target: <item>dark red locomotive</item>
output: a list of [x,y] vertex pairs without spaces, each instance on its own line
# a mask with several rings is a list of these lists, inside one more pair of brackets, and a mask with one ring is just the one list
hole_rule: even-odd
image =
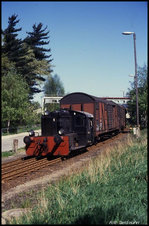
[[62,98],[60,102],[60,110],[52,112],[46,112],[41,118],[41,136],[35,136],[34,131],[28,136],[24,137],[24,141],[26,144],[26,154],[30,156],[44,156],[50,154],[56,156],[67,156],[71,151],[86,147],[92,144],[97,140],[98,140],[105,135],[119,132],[125,128],[125,108],[111,101],[102,100],[101,98],[96,97],[83,93],[71,93]]

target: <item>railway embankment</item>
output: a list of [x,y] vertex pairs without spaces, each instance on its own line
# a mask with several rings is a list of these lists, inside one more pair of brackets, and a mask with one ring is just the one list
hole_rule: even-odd
[[[146,133],[137,139],[130,136],[123,142],[122,140],[113,147],[111,146],[105,149],[101,154],[90,159],[86,165],[82,167],[73,169],[69,166],[71,169],[57,181],[39,189],[37,191],[30,189],[28,193],[23,192],[22,199],[18,198],[19,202],[17,204],[16,199],[10,203],[15,208],[31,208],[30,213],[26,214],[21,218],[17,219],[17,223],[22,224],[101,224],[147,224],[147,155],[147,136]],[[15,219],[13,222],[9,220],[9,223],[16,223]]]

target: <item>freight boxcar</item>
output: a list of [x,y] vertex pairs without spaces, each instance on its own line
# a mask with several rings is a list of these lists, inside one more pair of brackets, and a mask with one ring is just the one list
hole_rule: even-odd
[[101,98],[90,95],[85,93],[80,92],[77,92],[66,95],[60,101],[60,107],[63,109],[69,109],[77,111],[87,112],[93,115],[94,119],[94,127],[93,131],[94,133],[94,137],[98,137],[107,133],[119,132],[120,131],[124,129],[126,124],[125,118],[126,111],[124,107],[115,103],[112,101],[108,101]]

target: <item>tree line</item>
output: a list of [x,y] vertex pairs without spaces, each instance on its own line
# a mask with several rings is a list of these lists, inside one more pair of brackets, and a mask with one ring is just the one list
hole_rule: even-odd
[[[18,24],[20,20],[18,19],[18,15],[14,14],[8,18],[8,25],[6,29],[2,30],[2,41],[1,45],[2,55],[1,59],[2,65],[2,87],[2,91],[1,95],[2,99],[2,127],[7,127],[21,125],[32,124],[40,121],[40,117],[33,111],[40,105],[33,101],[34,95],[43,91],[47,95],[64,95],[65,91],[62,83],[58,75],[52,76],[52,60],[51,49],[46,47],[50,43],[49,36],[49,31],[47,31],[47,25],[45,28],[42,23],[32,25],[32,31],[27,31],[26,36],[23,40],[19,38],[18,34],[22,29],[20,26],[18,29]],[[41,89],[41,84],[44,84],[43,89]]]

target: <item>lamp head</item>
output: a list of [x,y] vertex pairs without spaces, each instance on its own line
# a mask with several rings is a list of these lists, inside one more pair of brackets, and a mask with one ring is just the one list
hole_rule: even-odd
[[134,34],[134,32],[130,32],[126,31],[127,32],[122,32],[123,35],[129,35]]

